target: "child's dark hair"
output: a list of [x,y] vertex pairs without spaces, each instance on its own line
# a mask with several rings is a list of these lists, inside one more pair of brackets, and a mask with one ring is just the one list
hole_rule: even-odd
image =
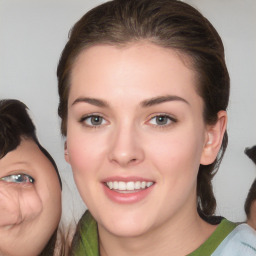
[[255,165],[256,163],[256,145],[255,145],[250,148],[246,148],[244,152],[245,152],[245,153],[254,163]]
[[[255,179],[250,188],[245,202],[244,209],[248,220],[250,217],[250,211],[252,203],[256,200],[256,179]],[[244,152],[256,165],[256,145],[254,146],[250,148],[246,148]]]
[[248,219],[250,218],[250,211],[252,203],[256,200],[256,179],[255,179],[250,188],[245,202],[244,209]]

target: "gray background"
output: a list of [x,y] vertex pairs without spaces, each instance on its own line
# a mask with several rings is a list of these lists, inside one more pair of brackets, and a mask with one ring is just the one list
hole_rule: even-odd
[[[64,140],[61,136],[59,130],[60,122],[57,115],[57,107],[58,103],[56,71],[59,56],[67,40],[68,32],[74,23],[88,10],[103,1],[79,0],[0,0],[0,98],[16,98],[24,101],[31,110],[32,117],[37,126],[39,139],[56,160],[64,183],[63,196],[64,220],[77,219],[85,207],[78,194],[75,187],[70,167],[64,162],[63,145]],[[229,134],[229,145],[224,160],[218,173],[214,179],[214,189],[218,205],[217,214],[221,214],[233,221],[243,221],[245,217],[243,210],[243,204],[249,188],[256,175],[256,167],[244,153],[245,147],[256,145],[256,75],[256,0],[187,0],[187,2],[198,8],[214,25],[222,37],[226,50],[226,59],[231,78],[231,98],[228,112],[229,118],[228,130]]]

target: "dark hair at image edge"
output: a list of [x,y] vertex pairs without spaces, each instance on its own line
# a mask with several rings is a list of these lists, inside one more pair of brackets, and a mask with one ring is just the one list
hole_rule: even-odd
[[[204,101],[204,119],[206,124],[214,124],[217,120],[217,115],[220,110],[226,110],[229,99],[229,75],[226,66],[224,56],[224,48],[220,37],[210,22],[195,9],[189,5],[180,1],[172,0],[116,0],[107,2],[91,10],[80,19],[74,26],[69,35],[69,39],[61,55],[57,71],[59,98],[59,103],[58,114],[62,120],[61,127],[62,134],[65,136],[67,132],[67,111],[69,91],[71,84],[71,77],[72,69],[76,59],[83,50],[94,45],[104,44],[118,46],[122,47],[130,43],[146,41],[167,48],[175,50],[184,58],[197,75],[197,91]],[[217,171],[227,146],[228,139],[227,132],[225,132],[220,152],[214,163],[206,166],[201,165],[199,169],[197,189],[198,205],[198,210],[201,216],[214,214],[216,206],[216,201],[213,193],[212,184],[212,179]]]
[[[256,201],[256,179],[255,179],[252,184],[250,188],[245,202],[244,209],[248,219],[250,218],[250,216],[251,206],[254,201]],[[244,152],[253,162],[255,165],[256,163],[256,145],[255,145],[250,148],[246,148]]]
[[256,200],[256,179],[255,179],[250,188],[245,202],[244,209],[248,219],[249,217],[250,219],[250,212],[252,203]]
[[256,145],[253,146],[249,148],[250,147],[245,148],[244,153],[252,160],[255,165],[256,163]]
[[2,158],[9,152],[17,148],[20,143],[22,138],[29,138],[33,140],[38,143],[35,133],[35,127],[30,118],[27,112],[27,108],[25,104],[19,101],[10,99],[11,100],[1,100],[0,103],[0,144],[0,158]]

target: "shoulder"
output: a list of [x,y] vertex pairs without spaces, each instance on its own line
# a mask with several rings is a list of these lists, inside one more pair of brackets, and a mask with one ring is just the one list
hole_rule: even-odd
[[246,224],[240,224],[231,232],[229,234],[216,249],[212,256],[230,256],[228,255],[237,256],[256,256],[256,231]]
[[79,221],[72,241],[71,248],[71,255],[91,255],[95,256],[99,255],[98,248],[98,235],[97,224],[93,217],[92,216],[89,211],[86,211]]

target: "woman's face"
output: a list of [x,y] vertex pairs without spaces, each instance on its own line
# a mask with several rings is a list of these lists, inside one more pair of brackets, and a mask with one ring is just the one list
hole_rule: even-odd
[[61,210],[61,190],[59,181],[55,170],[53,166],[46,156],[42,153],[34,141],[23,139],[18,147],[0,159],[0,250],[0,254],[20,256],[34,256],[39,254],[45,246],[56,229],[60,220]]
[[196,80],[195,73],[175,51],[167,49],[148,43],[139,43],[121,47],[103,45],[94,46],[81,53],[74,65],[71,77],[71,86],[68,104],[67,135],[67,152],[66,159],[72,166],[75,181],[82,198],[91,212],[98,222],[100,231],[106,231],[119,236],[137,236],[158,228],[165,223],[184,218],[196,212],[196,189],[198,168],[201,162],[205,164],[208,160],[204,158],[205,147],[209,138],[207,128],[203,121],[203,101],[196,91]]

